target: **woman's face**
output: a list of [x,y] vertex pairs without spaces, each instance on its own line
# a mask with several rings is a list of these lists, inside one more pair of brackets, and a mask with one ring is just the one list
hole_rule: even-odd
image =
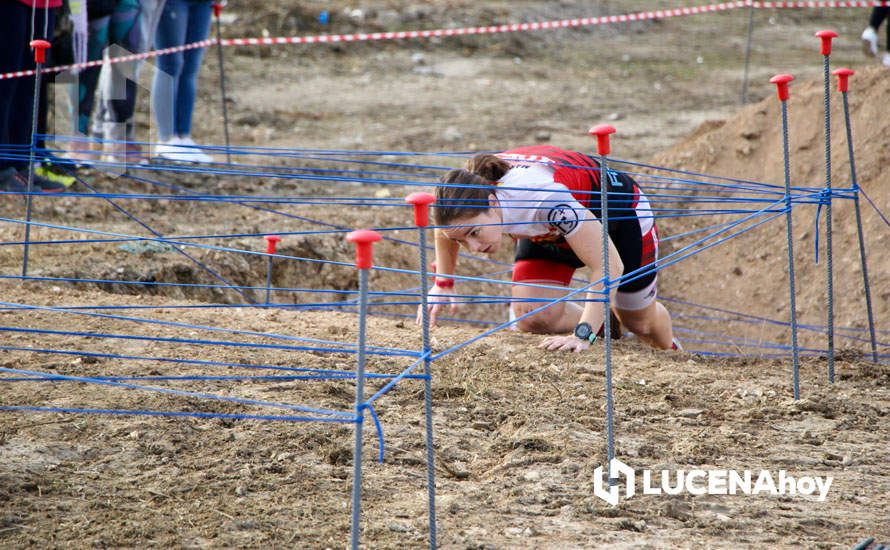
[[457,242],[471,253],[495,254],[499,249],[502,241],[502,222],[497,207],[491,207],[487,210],[470,217],[459,219],[452,223],[457,227],[452,227],[442,230],[447,237]]

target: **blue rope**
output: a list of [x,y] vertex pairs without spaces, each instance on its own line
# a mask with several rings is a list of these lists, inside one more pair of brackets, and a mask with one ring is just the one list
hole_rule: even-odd
[[[339,346],[356,347],[355,343],[344,343],[333,341],[263,332],[221,328],[204,325],[199,325],[134,317],[77,311],[65,310],[60,310],[54,307],[46,306],[29,305],[0,301],[0,306],[18,309],[30,309],[42,311],[55,312],[99,318],[182,328],[204,330],[214,332],[219,332],[268,338]],[[407,350],[395,348],[384,348],[371,346],[368,348],[377,351],[388,351],[403,355],[416,356],[417,352],[413,350]],[[250,345],[238,342],[239,345]]]
[[[277,365],[256,364],[190,359],[184,359],[150,356],[142,356],[92,352],[78,350],[74,351],[54,349],[8,346],[0,346],[0,350],[63,355],[82,357],[90,357],[104,359],[116,359],[140,361],[152,361],[164,363],[171,363],[210,366],[231,367],[262,370],[273,370],[289,372],[296,372],[319,373],[315,375],[287,375],[291,376],[304,376],[308,379],[348,379],[356,377],[354,371],[344,371],[328,369],[320,369],[304,367],[289,367]],[[396,376],[391,374],[367,373],[366,376],[370,378],[387,379]],[[408,375],[404,378],[417,379],[423,379],[422,375]],[[101,377],[94,377],[100,379],[104,378],[115,379],[115,377]],[[149,379],[152,377],[143,377]]]
[[279,415],[260,415],[200,412],[182,412],[138,410],[99,409],[60,407],[16,406],[0,406],[0,411],[20,412],[24,411],[31,412],[89,414],[130,415],[135,415],[159,417],[188,417],[212,419],[256,420],[273,421],[311,422],[344,423],[355,423],[355,419],[325,418]]
[[308,413],[332,416],[352,416],[352,413],[323,409],[319,409],[279,403],[210,394],[202,392],[192,392],[152,386],[146,386],[86,377],[81,377],[57,374],[49,374],[21,369],[14,369],[0,366],[0,372],[5,372],[40,377],[50,377],[63,380],[104,385],[128,389],[155,392],[184,397],[200,398],[246,405],[260,406],[290,410]]

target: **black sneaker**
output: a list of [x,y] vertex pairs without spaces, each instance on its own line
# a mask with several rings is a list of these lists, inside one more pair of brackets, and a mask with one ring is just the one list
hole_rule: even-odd
[[[54,193],[64,192],[67,188],[63,183],[49,179],[34,172],[33,179],[33,185],[35,191]],[[26,168],[17,173],[25,188],[27,190],[28,178],[28,172]]]
[[23,193],[27,191],[27,180],[23,184],[17,170],[13,166],[0,170],[0,191],[14,193]]

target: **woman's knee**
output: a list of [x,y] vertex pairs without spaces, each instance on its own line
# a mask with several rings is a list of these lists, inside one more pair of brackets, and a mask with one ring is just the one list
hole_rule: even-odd
[[654,312],[641,315],[640,312],[634,312],[630,314],[618,311],[617,315],[622,325],[628,330],[638,335],[646,336],[651,334],[655,328]]
[[[549,308],[532,314],[517,321],[517,327],[520,331],[541,334],[545,334],[552,333],[562,315],[562,308],[551,307]],[[513,306],[516,317],[521,317],[540,306],[540,304],[515,304]]]

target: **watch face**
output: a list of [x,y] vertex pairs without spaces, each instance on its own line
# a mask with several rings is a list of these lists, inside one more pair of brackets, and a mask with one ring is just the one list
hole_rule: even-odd
[[582,322],[575,327],[574,334],[576,337],[582,340],[588,340],[592,330],[591,326],[587,322]]

